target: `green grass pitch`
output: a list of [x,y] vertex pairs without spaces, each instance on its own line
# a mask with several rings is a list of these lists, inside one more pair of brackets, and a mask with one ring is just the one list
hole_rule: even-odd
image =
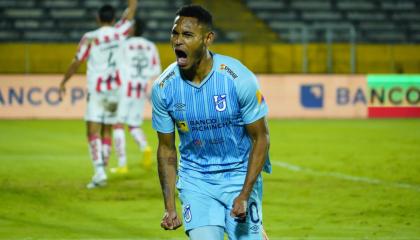
[[[264,226],[272,239],[420,239],[420,120],[271,120],[269,124],[271,136],[271,149],[270,154],[273,165],[273,174],[264,176]],[[182,229],[169,232],[160,229],[160,220],[163,213],[163,204],[155,164],[150,172],[141,167],[141,156],[132,139],[127,138],[128,148],[129,173],[124,176],[110,176],[108,187],[88,191],[84,188],[92,173],[92,166],[88,156],[84,122],[74,120],[30,120],[24,121],[2,120],[0,124],[0,239],[79,239],[83,240],[102,239],[186,239]],[[146,121],[144,127],[155,154],[157,141],[150,121]],[[115,167],[116,159],[113,154],[110,165]]]

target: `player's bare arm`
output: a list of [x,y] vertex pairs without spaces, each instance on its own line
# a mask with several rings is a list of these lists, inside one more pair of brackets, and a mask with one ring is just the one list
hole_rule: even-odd
[[77,71],[82,62],[76,58],[74,58],[72,62],[68,68],[64,76],[62,81],[60,82],[59,91],[59,99],[62,100],[64,96],[65,92],[65,85],[69,80]]
[[181,226],[182,224],[181,220],[178,216],[176,212],[175,195],[175,189],[177,166],[177,156],[175,144],[175,133],[171,133],[167,134],[158,132],[158,139],[159,141],[157,153],[158,165],[158,170],[161,187],[164,199],[165,212],[161,222],[161,227],[167,230],[174,230]]
[[128,0],[128,5],[127,9],[124,12],[122,18],[129,20],[132,20],[134,18],[137,8],[137,4],[138,0]]
[[231,213],[233,217],[243,218],[246,217],[247,203],[252,190],[255,183],[257,179],[263,168],[268,152],[270,142],[269,141],[269,134],[267,124],[265,117],[264,117],[246,126],[247,133],[248,133],[252,140],[252,148],[249,159],[247,172],[244,184],[242,190],[239,195],[234,201],[233,206]]

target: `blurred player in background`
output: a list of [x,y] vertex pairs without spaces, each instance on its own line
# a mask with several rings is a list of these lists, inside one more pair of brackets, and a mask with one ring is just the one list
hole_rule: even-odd
[[111,168],[111,172],[125,174],[128,170],[126,156],[126,142],[125,137],[124,124],[128,125],[130,133],[143,153],[143,162],[146,167],[150,167],[151,161],[151,149],[147,142],[145,135],[140,127],[143,121],[145,100],[150,98],[150,87],[151,83],[161,72],[161,66],[158,52],[155,44],[145,38],[141,37],[143,30],[143,24],[140,20],[131,28],[129,34],[131,36],[122,43],[120,49],[121,53],[119,62],[122,82],[121,95],[118,108],[118,122],[114,127],[113,136],[116,150],[118,157],[118,167]]
[[[269,135],[266,119],[268,108],[260,91],[260,87],[256,76],[236,59],[210,52],[208,48],[215,38],[212,28],[212,16],[208,11],[197,5],[187,5],[177,11],[171,35],[171,43],[176,56],[176,62],[169,66],[154,84],[152,91],[153,111],[152,120],[154,129],[157,131],[159,143],[157,153],[159,174],[164,200],[165,212],[160,226],[167,230],[173,230],[181,226],[181,220],[177,215],[175,203],[175,182],[179,192],[186,232],[191,240],[223,240],[225,231],[230,240],[264,239],[262,224],[262,182],[261,171],[271,172],[271,166],[268,159]],[[177,153],[175,145],[175,126],[180,138],[179,150],[181,159],[179,169],[177,167]]]
[[98,11],[97,20],[99,27],[97,30],[87,32],[80,41],[77,53],[73,61],[65,74],[59,86],[61,100],[65,92],[65,85],[77,70],[83,61],[87,60],[87,83],[88,87],[87,108],[85,113],[85,117],[90,154],[94,167],[94,174],[91,181],[87,186],[89,189],[105,185],[107,177],[105,170],[111,149],[112,127],[117,121],[116,115],[119,91],[121,81],[116,64],[116,59],[119,52],[119,45],[121,41],[127,38],[129,30],[133,23],[133,19],[137,8],[137,0],[128,0],[128,7],[124,13],[121,20],[114,25],[115,21],[115,8],[109,5],[102,6]]

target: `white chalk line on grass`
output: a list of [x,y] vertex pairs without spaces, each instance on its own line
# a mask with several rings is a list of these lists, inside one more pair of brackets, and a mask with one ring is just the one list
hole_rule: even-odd
[[[273,165],[287,169],[291,171],[298,172],[302,172],[313,175],[322,176],[327,176],[350,181],[357,182],[361,182],[374,185],[381,185],[386,186],[403,189],[409,189],[414,190],[420,192],[420,185],[405,183],[389,182],[378,179],[350,175],[338,172],[325,172],[319,171],[309,168],[307,168],[292,164],[282,161],[272,161]],[[29,157],[33,160],[54,160],[58,158],[61,159],[71,159],[69,160],[88,158],[88,154],[66,154],[64,155],[55,156],[53,155],[36,155]],[[21,154],[11,154],[4,157],[0,157],[0,161],[4,159],[11,160],[15,160],[24,158],[27,158],[27,155]]]
[[420,192],[420,185],[411,184],[407,183],[403,183],[389,182],[378,179],[349,175],[338,172],[325,172],[319,171],[309,168],[307,168],[296,165],[281,161],[272,161],[273,165],[281,167],[291,171],[297,172],[301,172],[313,175],[320,176],[326,176],[356,182],[360,182],[375,185],[382,185],[397,188],[414,190]]

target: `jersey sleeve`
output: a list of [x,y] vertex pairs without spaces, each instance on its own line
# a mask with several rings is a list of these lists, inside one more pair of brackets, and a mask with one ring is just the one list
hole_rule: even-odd
[[80,41],[78,47],[77,51],[76,56],[75,56],[77,60],[82,61],[86,60],[88,57],[89,56],[92,42],[91,41],[85,34]]
[[124,18],[123,18],[119,20],[114,26],[117,31],[117,32],[120,37],[127,38],[128,36],[129,31],[132,26],[133,26],[134,22],[133,20],[128,20]]
[[152,88],[152,125],[155,130],[162,133],[170,133],[174,132],[174,122],[169,113],[166,107],[166,105],[162,96],[163,90],[159,84],[160,80],[156,80]]
[[[245,68],[245,74],[241,75],[236,81],[235,79],[239,101],[243,120],[245,124],[249,124],[254,122],[258,120],[267,115],[268,111],[268,107],[261,91],[259,83],[257,78],[252,72]],[[272,173],[272,168],[269,155],[268,154],[263,167],[263,171],[267,173]]]
[[249,124],[254,122],[265,116],[268,112],[268,107],[259,86],[258,80],[254,74],[247,69],[243,71],[235,81],[242,117],[245,124]]

